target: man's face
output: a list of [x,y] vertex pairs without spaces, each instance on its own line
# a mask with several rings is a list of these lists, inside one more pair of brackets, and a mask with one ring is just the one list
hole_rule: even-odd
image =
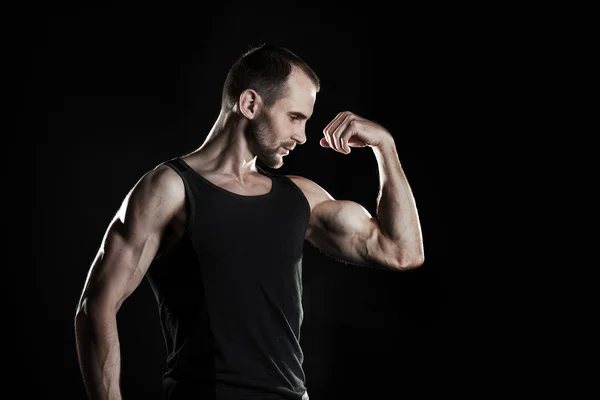
[[307,120],[311,117],[316,99],[316,87],[308,77],[300,70],[294,70],[287,81],[288,89],[286,94],[280,98],[269,108],[263,108],[256,118],[249,121],[248,137],[251,150],[268,168],[279,169],[283,164],[283,158],[287,153],[286,148],[293,149],[296,145],[305,143],[306,139],[305,129]]

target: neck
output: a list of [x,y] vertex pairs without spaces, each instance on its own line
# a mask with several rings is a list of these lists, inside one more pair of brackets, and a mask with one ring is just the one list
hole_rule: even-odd
[[251,152],[245,133],[247,128],[248,122],[245,118],[241,117],[234,111],[229,111],[221,110],[219,115],[203,144],[198,148],[187,155],[203,170],[209,172],[219,172],[219,174],[226,175],[243,183],[247,177],[253,175],[257,172],[256,165],[256,156]]

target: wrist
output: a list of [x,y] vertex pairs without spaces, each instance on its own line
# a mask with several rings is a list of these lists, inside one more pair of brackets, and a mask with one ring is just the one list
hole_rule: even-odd
[[370,146],[372,147],[374,151],[384,154],[389,153],[395,153],[396,149],[396,145],[394,140],[392,136],[391,135],[387,135],[378,145]]

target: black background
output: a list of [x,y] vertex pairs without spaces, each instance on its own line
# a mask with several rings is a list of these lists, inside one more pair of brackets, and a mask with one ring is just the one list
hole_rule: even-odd
[[[420,269],[397,274],[339,263],[306,244],[304,263],[305,319],[300,340],[305,353],[307,385],[311,400],[353,398],[380,399],[401,397],[410,391],[444,390],[448,393],[462,393],[473,375],[481,373],[482,352],[473,324],[463,324],[456,279],[462,258],[449,256],[450,218],[457,218],[451,205],[460,194],[450,182],[454,179],[452,151],[462,128],[454,122],[462,115],[465,92],[478,89],[464,79],[478,68],[472,56],[481,45],[474,32],[466,30],[460,9],[393,7],[381,4],[328,6],[303,2],[289,5],[222,2],[185,6],[145,3],[125,3],[85,8],[64,4],[51,10],[38,10],[28,25],[31,44],[25,56],[24,111],[26,129],[35,133],[35,153],[20,154],[20,160],[35,167],[35,198],[32,215],[32,251],[23,257],[35,264],[33,279],[27,276],[27,296],[14,297],[14,305],[27,310],[18,314],[17,338],[24,342],[14,355],[22,390],[40,398],[84,398],[85,393],[77,364],[73,325],[75,308],[89,268],[107,226],[127,192],[144,173],[166,159],[188,152],[200,146],[218,115],[223,81],[230,65],[251,46],[265,42],[285,46],[306,60],[322,80],[313,115],[307,126],[307,142],[285,158],[285,165],[275,173],[302,175],[317,182],[338,199],[354,200],[375,215],[378,185],[377,164],[371,149],[355,149],[347,156],[319,146],[323,127],[340,111],[348,110],[384,125],[393,136],[418,205],[424,237],[426,261]],[[154,298],[145,279],[117,313],[122,360],[122,389],[125,399],[161,399],[161,377],[166,356]]]

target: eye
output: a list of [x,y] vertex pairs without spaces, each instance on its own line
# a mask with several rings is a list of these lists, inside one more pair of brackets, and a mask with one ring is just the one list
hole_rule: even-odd
[[293,122],[299,120],[300,118],[296,116],[290,116],[290,120]]

